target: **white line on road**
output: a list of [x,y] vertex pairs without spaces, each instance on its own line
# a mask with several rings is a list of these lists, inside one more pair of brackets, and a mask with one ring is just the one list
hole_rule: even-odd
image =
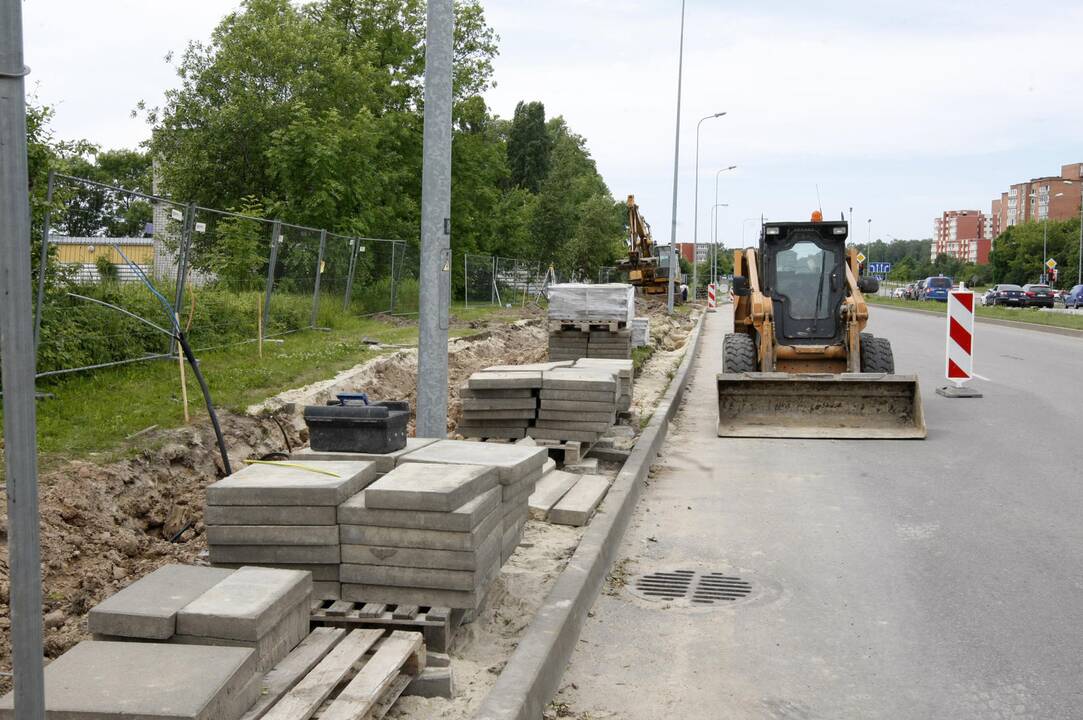
[[982,375],[976,373],[972,373],[973,377],[988,382],[992,382],[990,379]]

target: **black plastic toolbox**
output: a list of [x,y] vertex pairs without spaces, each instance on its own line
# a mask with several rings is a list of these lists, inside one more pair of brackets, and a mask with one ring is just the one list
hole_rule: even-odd
[[309,429],[309,439],[312,450],[323,452],[358,452],[383,454],[405,448],[407,428],[410,414],[408,403],[403,401],[381,401],[370,405],[336,401],[325,406],[305,406],[304,419]]

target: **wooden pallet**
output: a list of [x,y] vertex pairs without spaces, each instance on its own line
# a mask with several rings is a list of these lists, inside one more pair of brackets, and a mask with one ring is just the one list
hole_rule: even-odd
[[414,677],[425,669],[426,649],[421,633],[396,631],[385,637],[382,628],[362,628],[351,630],[336,628],[316,628],[305,640],[263,678],[260,697],[241,720],[381,720]]
[[588,454],[595,444],[579,441],[561,441],[535,438],[534,440],[537,446],[546,448],[550,457],[557,461],[559,465],[564,465],[577,463]]
[[550,319],[548,325],[549,332],[568,331],[578,330],[583,332],[600,331],[615,332],[629,328],[627,321],[612,321],[604,322],[596,321],[566,320]]
[[327,600],[314,604],[311,614],[311,622],[317,626],[347,628],[371,628],[414,631],[422,633],[427,647],[434,652],[445,653],[449,651],[454,631],[463,620],[463,611],[439,607],[417,606],[356,602],[344,600],[332,601]]

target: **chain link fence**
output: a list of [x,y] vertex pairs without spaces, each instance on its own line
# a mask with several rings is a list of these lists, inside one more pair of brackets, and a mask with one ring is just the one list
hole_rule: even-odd
[[539,261],[488,255],[467,254],[463,256],[462,276],[463,280],[462,296],[465,304],[512,306],[535,302],[546,295],[549,284],[564,281],[552,264]]
[[358,316],[418,310],[418,249],[405,241],[347,236],[264,218],[253,212],[235,212],[203,207],[56,173],[50,179],[42,233],[35,310],[39,378],[175,356],[175,343],[165,329],[172,324],[163,307],[143,282],[148,282],[173,304],[194,348],[205,350],[331,325],[338,314]]

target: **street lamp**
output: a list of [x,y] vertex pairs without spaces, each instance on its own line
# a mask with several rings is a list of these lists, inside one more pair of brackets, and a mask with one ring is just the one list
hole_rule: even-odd
[[866,269],[871,265],[871,223],[872,221],[870,217],[867,221],[867,226],[868,230],[866,248]]
[[711,267],[711,283],[717,283],[717,252],[718,248],[717,239],[717,209],[720,207],[730,207],[725,203],[716,203],[711,207],[712,217],[712,244]]
[[[714,224],[712,230],[712,242],[715,246],[712,264],[712,282],[717,283],[717,215],[715,215]],[[737,165],[732,165],[720,169],[716,172],[715,187],[715,205],[718,206],[718,199],[719,179],[722,172],[730,171],[736,169]]]
[[762,224],[767,218],[762,215],[758,217],[745,218],[742,223],[742,249],[746,248],[745,239],[745,231],[748,222],[753,221],[758,221]]
[[[1045,210],[1045,215],[1043,225],[1043,254],[1040,280],[1043,285],[1049,284],[1048,275],[1048,268],[1046,264],[1049,260],[1047,247],[1048,243],[1048,228],[1050,205],[1051,198],[1062,197],[1064,193],[1057,193],[1051,197],[1049,193],[1050,187],[1047,183],[1044,187],[1046,197]],[[1032,199],[1041,199],[1038,194],[1032,193],[1028,196]],[[1083,218],[1083,208],[1081,208],[1081,218]]]
[[674,269],[680,267],[677,259],[676,236],[680,134],[681,103],[683,72],[683,50],[686,0],[682,0],[681,11],[680,34],[675,132],[674,165],[672,187],[671,228],[670,241],[670,266],[668,274],[667,293],[667,312],[672,315],[674,308]]
[[704,121],[724,116],[727,112],[718,112],[701,118],[697,123],[696,130],[695,168],[694,191],[694,223],[693,232],[694,236],[693,243],[693,258],[692,297],[695,298],[698,285],[698,190],[699,168],[699,153],[700,127]]

